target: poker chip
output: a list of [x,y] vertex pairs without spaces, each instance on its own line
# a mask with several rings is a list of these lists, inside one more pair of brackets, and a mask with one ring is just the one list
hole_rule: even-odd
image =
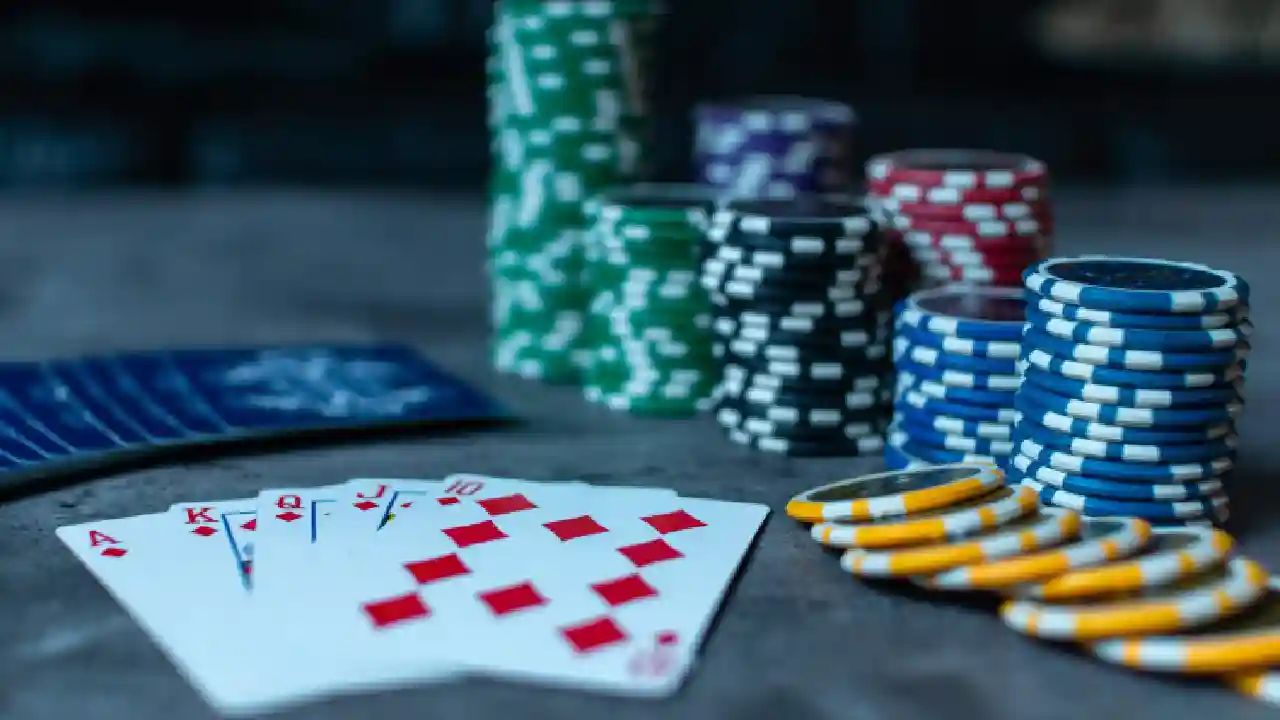
[[1091,308],[1129,312],[1179,314],[1223,311],[1248,301],[1249,285],[1236,275],[1199,264],[1159,259],[1099,256],[1050,259],[1027,272],[1024,280],[1026,287],[1034,293],[1055,300]]
[[584,238],[592,223],[584,203],[603,190],[643,179],[652,125],[651,103],[647,100],[656,30],[664,11],[657,2],[565,4],[541,4],[502,0],[495,4],[494,22],[488,33],[488,123],[493,154],[487,236],[491,290],[491,361],[497,371],[559,383],[580,383],[588,349],[584,349],[591,292],[583,273]]
[[1231,687],[1242,694],[1273,706],[1280,706],[1280,672],[1268,670],[1251,671],[1231,673],[1224,675],[1224,681]]
[[1186,482],[1152,483],[1117,481],[1068,473],[1041,465],[1020,454],[1014,454],[1009,459],[1009,471],[1048,486],[1081,496],[1105,499],[1147,501],[1172,501],[1219,496],[1223,491],[1223,483],[1217,478]]
[[1062,602],[1110,596],[1120,597],[1139,591],[1168,586],[1224,563],[1234,544],[1230,535],[1212,528],[1154,527],[1150,541],[1140,554],[1125,560],[1096,567],[1076,569],[1038,583],[1026,584],[1017,589],[1018,596],[1050,602]]
[[989,530],[1036,511],[1038,506],[1034,492],[1016,488],[1004,487],[976,500],[936,510],[861,524],[843,522],[814,524],[811,528],[811,537],[822,545],[839,548],[874,548],[897,547],[937,542]]
[[1010,390],[1001,391],[949,386],[942,383],[918,377],[900,365],[897,375],[897,383],[900,388],[912,389],[935,399],[999,408],[1012,407],[1014,391]]
[[886,443],[884,450],[884,459],[886,470],[896,470],[913,469],[923,467],[930,467],[931,463],[909,455],[896,448]]
[[[847,196],[800,195],[789,199],[740,199],[727,202],[710,218],[706,240],[715,250],[702,266],[699,283],[709,294],[712,311],[710,351],[719,366],[715,405],[735,405],[715,415],[732,442],[754,449],[790,455],[823,456],[856,456],[883,450],[881,432],[887,418],[890,397],[885,380],[888,371],[887,322],[878,283],[880,238],[861,201]],[[786,408],[789,415],[802,416],[818,411],[879,411],[878,419],[862,413],[857,425],[844,425],[845,432],[769,425],[754,419],[760,412],[746,410],[743,406]],[[771,248],[767,266],[747,266],[747,257],[756,257],[765,244]]]
[[895,411],[894,420],[904,425],[918,426],[946,435],[1006,441],[1011,440],[1012,424],[974,421],[949,416],[917,411],[909,406],[903,406]]
[[1067,320],[1090,323],[1109,328],[1167,330],[1207,330],[1238,326],[1248,319],[1248,306],[1239,304],[1225,311],[1200,314],[1185,313],[1177,314],[1128,312],[1104,310],[1058,301],[1045,297],[1038,297],[1033,306],[1035,310],[1046,315]]
[[913,343],[899,334],[893,341],[894,361],[907,361],[920,365],[947,370],[958,370],[970,372],[983,372],[1001,375],[1013,375],[1019,372],[1017,359],[996,359],[948,353],[935,348]]
[[736,197],[790,197],[806,194],[844,191],[853,185],[853,170],[849,163],[857,117],[850,107],[833,101],[792,96],[759,96],[726,101],[704,103],[695,108],[694,164],[697,181]]
[[985,463],[963,463],[947,466],[880,473],[841,480],[809,490],[794,497],[786,505],[787,514],[798,521],[812,523],[832,521],[864,521],[915,514],[944,507],[987,494],[1004,484],[1004,476],[996,467]]
[[1225,621],[1186,634],[1127,638],[1091,643],[1089,648],[1094,655],[1108,662],[1145,671],[1184,674],[1219,674],[1262,669],[1280,664],[1280,582],[1272,579],[1267,590],[1257,603],[1245,611]]
[[929,414],[946,415],[974,421],[1007,424],[1014,423],[1018,412],[1011,408],[988,407],[951,402],[936,399],[910,389],[900,389],[895,395],[895,405],[903,405]]
[[992,562],[955,568],[930,577],[916,578],[917,584],[932,589],[955,590],[996,590],[1003,591],[1015,586],[1045,580],[1077,569],[1094,567],[1129,557],[1142,550],[1150,539],[1152,531],[1149,524],[1137,518],[1084,519],[1078,539],[1059,548],[1022,555]]
[[941,352],[992,359],[1017,360],[1022,352],[1022,343],[1013,341],[988,341],[949,336],[942,336],[918,331],[908,326],[897,325],[895,329],[900,337],[913,344],[918,344]]
[[932,334],[983,340],[1020,341],[1024,319],[1025,302],[1020,291],[997,288],[963,288],[950,287],[919,291],[908,297],[898,315],[898,322]]
[[898,364],[901,369],[910,372],[913,377],[950,387],[966,389],[987,390],[998,392],[1014,392],[1021,384],[1021,376],[935,368],[916,364],[904,359]]
[[890,428],[891,433],[899,433],[901,438],[932,447],[961,452],[1006,458],[1012,451],[1012,441],[995,439],[968,437],[961,435],[939,432],[930,427],[913,423],[899,416]]
[[999,464],[999,459],[989,454],[949,450],[945,448],[930,446],[913,440],[907,434],[892,428],[886,437],[886,445],[921,460],[937,465],[954,463],[977,462]]
[[1218,507],[1226,504],[1225,495],[1217,495],[1202,499],[1158,502],[1118,500],[1080,495],[1027,478],[1020,471],[1011,468],[1009,472],[1010,482],[1017,482],[1038,492],[1042,503],[1071,509],[1087,516],[1128,516],[1161,520],[1174,520],[1191,518],[1214,517]]
[[1042,508],[1039,513],[1014,520],[991,533],[963,538],[954,542],[895,550],[872,550],[853,548],[845,551],[841,558],[841,567],[852,574],[868,577],[904,577],[936,574],[953,568],[987,562],[1061,544],[1077,536],[1081,523],[1080,516],[1072,511],[1056,508]]
[[1020,599],[1006,601],[1000,608],[1000,614],[1006,625],[1024,634],[1045,639],[1087,641],[1160,634],[1197,628],[1231,617],[1259,602],[1267,591],[1268,575],[1262,567],[1253,561],[1237,558],[1220,568],[1214,568],[1182,583],[1111,602],[1068,604],[1047,604],[1036,600]]
[[1020,361],[1023,378],[1013,405],[1020,412],[1012,434],[1016,452],[1010,472],[1027,474],[1029,483],[1041,483],[1041,501],[1073,508],[1090,515],[1131,515],[1164,522],[1195,520],[1217,521],[1229,514],[1221,476],[1232,469],[1238,445],[1237,422],[1243,408],[1244,375],[1249,351],[1248,284],[1233,274],[1196,264],[1153,259],[1086,256],[1046,260],[1027,270],[1024,280],[1029,308]]

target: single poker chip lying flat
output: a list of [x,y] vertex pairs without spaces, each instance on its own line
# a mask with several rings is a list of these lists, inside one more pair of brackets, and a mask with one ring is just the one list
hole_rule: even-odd
[[1174,408],[1136,408],[1125,406],[1099,403],[1064,397],[1025,382],[1019,389],[1015,403],[1021,398],[1029,399],[1039,406],[1060,414],[1078,419],[1128,427],[1206,427],[1234,421],[1243,412],[1243,404],[1238,402],[1217,406]]
[[786,507],[787,514],[798,521],[811,523],[827,521],[864,521],[912,514],[947,506],[983,495],[1003,485],[1005,475],[993,465],[982,463],[959,463],[946,466],[880,473],[841,480],[801,493],[790,500]]
[[1245,341],[1247,334],[1244,330],[1236,328],[1223,328],[1207,330],[1150,330],[1113,328],[1057,318],[1029,309],[1026,314],[1027,323],[1046,334],[1071,341],[1103,346],[1129,349],[1186,352],[1201,352],[1233,348]]
[[897,547],[942,541],[992,529],[1036,511],[1038,504],[1034,491],[1017,488],[1003,487],[975,500],[919,514],[895,517],[864,524],[852,523],[822,523],[811,526],[811,534],[814,540],[829,547],[848,548],[874,548]]
[[1039,601],[1019,599],[1005,602],[1000,609],[1000,616],[1008,626],[1024,634],[1045,639],[1085,641],[1159,634],[1191,629],[1217,622],[1234,615],[1257,603],[1267,591],[1268,574],[1257,562],[1235,558],[1222,568],[1212,569],[1188,581],[1139,596],[1111,602],[1071,604],[1046,604]]
[[1239,363],[1222,369],[1179,372],[1162,372],[1120,369],[1063,359],[1037,349],[1028,349],[1021,360],[1026,366],[1075,380],[1098,384],[1149,389],[1181,389],[1210,387],[1230,383],[1243,377],[1243,364]]
[[1249,286],[1236,275],[1198,264],[1168,260],[1087,255],[1073,258],[1052,258],[1028,271],[1024,278],[1026,287],[1037,294],[1063,302],[1099,309],[1132,312],[1196,313],[1223,310],[1248,301]]
[[[1234,458],[1230,456],[1203,462],[1169,464],[1161,463],[1129,462],[1083,458],[1049,449],[1031,439],[1015,440],[1015,449],[1029,458],[1053,468],[1080,474],[1122,480],[1157,482],[1183,482],[1221,475],[1234,467]],[[1015,428],[1015,438],[1021,437]]]
[[1023,344],[1030,349],[1038,349],[1055,356],[1079,362],[1122,369],[1150,371],[1167,371],[1210,370],[1228,368],[1247,358],[1251,347],[1246,341],[1231,349],[1200,352],[1165,352],[1154,350],[1129,350],[1075,342],[1053,337],[1029,326],[1023,336]]
[[1061,302],[1045,297],[1038,297],[1031,307],[1044,314],[1068,320],[1091,323],[1108,327],[1126,329],[1183,330],[1214,329],[1237,325],[1248,316],[1248,306],[1238,305],[1227,311],[1201,314],[1137,313],[1115,312]]
[[1039,513],[1016,519],[991,533],[963,538],[950,543],[897,550],[868,550],[857,548],[846,550],[841,559],[841,566],[852,574],[869,577],[904,577],[935,574],[949,569],[991,561],[1060,544],[1077,536],[1081,522],[1080,516],[1072,511],[1043,507]]
[[1210,528],[1172,527],[1154,527],[1150,542],[1140,554],[1125,560],[1087,569],[1077,569],[1040,582],[1019,587],[1016,593],[1021,597],[1052,602],[1064,602],[1111,596],[1123,596],[1139,591],[1168,586],[1222,564],[1234,546],[1234,541],[1227,533]]
[[1093,643],[1088,647],[1094,655],[1111,663],[1148,671],[1184,674],[1218,674],[1267,668],[1280,664],[1280,582],[1272,578],[1265,595],[1255,606],[1228,620],[1188,634],[1117,639]]
[[931,577],[922,577],[915,580],[921,586],[934,589],[957,590],[1001,590],[1020,584],[1036,582],[1081,568],[1089,568],[1132,556],[1146,545],[1151,535],[1151,527],[1145,521],[1134,518],[1097,518],[1085,520],[1077,540],[1057,548],[976,565],[965,566],[946,571]]
[[1130,501],[1086,496],[1059,489],[1027,478],[1017,468],[1011,468],[1009,472],[1010,483],[1017,482],[1038,492],[1042,504],[1071,509],[1090,517],[1105,516],[1130,516],[1146,519],[1169,520],[1210,517],[1216,516],[1217,508],[1227,506],[1227,497],[1221,494],[1205,498],[1181,501]]
[[1155,502],[1163,502],[1207,498],[1221,494],[1224,490],[1222,482],[1217,478],[1186,482],[1154,483],[1116,481],[1067,473],[1041,465],[1020,454],[1014,454],[1009,457],[1010,472],[1019,472],[1025,477],[1054,488],[1079,495],[1104,499]]
[[1020,342],[1025,311],[1025,303],[1021,290],[989,287],[947,286],[915,292],[910,296],[898,316],[899,322],[932,334],[979,340],[990,340]]
[[1050,430],[1075,437],[1121,443],[1169,445],[1191,443],[1201,443],[1220,438],[1235,432],[1234,424],[1226,422],[1205,426],[1185,426],[1129,427],[1092,422],[1053,412],[1036,403],[1024,392],[1015,398],[1015,408],[1027,421],[1044,427]]
[[1024,418],[1016,427],[1015,435],[1024,438],[1028,438],[1047,448],[1085,458],[1092,458],[1140,463],[1190,463],[1211,461],[1235,452],[1238,442],[1235,433],[1202,443],[1170,445],[1150,445],[1118,443],[1074,437],[1053,431]]

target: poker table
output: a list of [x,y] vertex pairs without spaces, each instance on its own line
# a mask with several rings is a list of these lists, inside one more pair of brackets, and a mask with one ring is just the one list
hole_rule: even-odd
[[[357,476],[438,477],[457,471],[611,484],[670,486],[687,495],[767,503],[776,509],[793,493],[825,481],[879,469],[879,459],[789,460],[750,453],[725,441],[713,421],[637,420],[587,404],[573,391],[488,373],[482,201],[439,195],[265,193],[109,194],[74,197],[16,197],[0,200],[0,273],[3,277],[1,330],[8,356],[20,359],[161,346],[390,339],[413,342],[442,364],[504,399],[526,421],[519,427],[465,435],[405,437],[333,447],[291,447],[274,453],[198,459],[122,474],[0,506],[0,717],[10,720],[61,718],[160,720],[214,717],[168,661],[53,535],[59,525],[162,510],[174,502],[247,496],[263,487],[319,485]],[[285,712],[281,718],[599,718],[848,718],[897,720],[916,717],[1006,719],[1273,717],[1276,711],[1211,683],[1188,683],[1132,674],[1006,630],[985,605],[855,582],[794,523],[777,512],[773,514],[686,688],[671,701],[630,701],[479,679],[341,699]],[[1232,487],[1233,525],[1244,551],[1280,571],[1280,452],[1271,428],[1280,422],[1280,371],[1266,359],[1280,349],[1267,318],[1280,314],[1280,255],[1273,235],[1280,222],[1280,190],[1235,188],[1221,191],[1062,192],[1057,196],[1059,253],[1104,252],[1195,260],[1241,273],[1252,282],[1255,333],[1239,472]],[[273,638],[245,636],[244,653]]]

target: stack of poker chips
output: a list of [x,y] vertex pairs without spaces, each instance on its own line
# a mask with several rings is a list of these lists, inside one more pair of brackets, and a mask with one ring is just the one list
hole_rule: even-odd
[[761,450],[789,455],[854,456],[880,451],[887,410],[885,323],[879,293],[878,264],[879,236],[861,201],[847,196],[831,197],[801,196],[792,200],[744,200],[731,202],[714,214],[708,238],[712,248],[703,266],[702,285],[710,292],[714,310],[714,350],[721,363],[721,381],[716,397],[715,414],[732,441]]
[[614,409],[653,415],[688,415],[703,406],[718,384],[719,374],[711,352],[711,309],[707,294],[698,281],[705,234],[715,202],[713,192],[700,186],[660,184],[643,184],[604,193],[587,205],[595,223],[587,237],[584,281],[592,294],[581,344],[584,396]]
[[897,382],[895,390],[894,421],[888,435],[885,453],[888,466],[894,468],[975,460],[1002,464],[1012,452],[1015,392],[1020,384],[1017,362],[1021,347],[1025,305],[1022,292],[1016,289],[956,284],[912,293],[898,308],[893,345]]
[[1236,420],[1241,411],[1245,361],[1249,350],[1248,285],[1236,275],[1197,264],[1154,259],[1086,256],[1047,260],[1026,272],[1027,318],[1022,357],[1023,381],[1015,401],[1019,416],[1013,436],[1016,454],[1010,460],[1009,475],[1039,490],[1043,503],[1072,508],[1090,516],[1127,515],[1162,523],[1224,522],[1229,512],[1224,483],[1235,463],[1237,444]]
[[895,152],[874,156],[866,165],[867,192],[880,220],[892,229],[896,262],[909,255],[910,275],[914,277],[903,284],[929,286],[957,282],[1013,287],[1020,286],[1022,270],[1048,255],[1053,218],[1049,205],[1047,168],[1041,161],[1022,155],[982,150],[919,150]]
[[493,362],[497,370],[555,382],[576,382],[581,372],[575,352],[582,330],[587,298],[580,280],[585,227],[583,202],[604,189],[644,179],[640,159],[650,133],[647,73],[660,7],[645,0],[587,1],[499,0],[489,34],[489,125],[492,135],[491,207],[487,242],[492,293]]
[[890,472],[841,480],[799,494],[786,504],[788,516],[807,524],[815,542],[840,552],[841,567],[858,578],[907,580],[932,592],[989,592],[1004,599],[998,612],[1005,624],[1021,634],[1058,642],[1076,642],[1098,659],[1119,666],[1169,675],[1218,676],[1245,693],[1275,700],[1268,687],[1280,677],[1272,668],[1280,664],[1280,584],[1258,563],[1233,553],[1234,539],[1217,528],[1157,527],[1138,517],[1089,518],[1072,509],[1040,505],[1035,489],[1007,485],[1005,475],[988,464],[964,463]]
[[789,96],[763,96],[719,103],[706,103],[697,107],[694,114],[695,134],[694,160],[696,180],[733,197],[789,197],[801,194],[845,193],[853,187],[852,145],[857,116],[849,106],[832,101]]

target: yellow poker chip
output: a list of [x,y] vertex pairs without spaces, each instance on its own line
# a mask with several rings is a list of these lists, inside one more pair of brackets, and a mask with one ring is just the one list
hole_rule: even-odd
[[1153,528],[1150,542],[1142,553],[1126,561],[1069,572],[1043,582],[1017,588],[1015,595],[1053,602],[1079,600],[1126,593],[1169,585],[1224,563],[1234,544],[1232,537],[1226,533],[1212,528],[1187,527]]
[[917,584],[928,588],[950,590],[997,590],[1056,576],[1075,568],[1093,567],[1113,560],[1130,556],[1142,549],[1150,539],[1152,530],[1148,523],[1138,518],[1084,518],[1078,541],[1059,548],[976,565],[964,566],[943,572],[935,576],[916,579]]
[[1243,694],[1271,705],[1280,707],[1280,671],[1270,670],[1261,670],[1239,673],[1228,674],[1224,678],[1228,685]]
[[956,567],[984,562],[1056,545],[1076,536],[1080,526],[1080,517],[1076,512],[1057,508],[1041,508],[1039,513],[1015,520],[997,531],[946,544],[939,544],[900,550],[873,551],[855,548],[846,551],[841,557],[841,566],[852,574],[870,577],[897,577],[933,574]]
[[1189,582],[1170,588],[1109,602],[1055,605],[1028,600],[1010,600],[1001,605],[1000,614],[1006,625],[1027,635],[1052,640],[1075,640],[1084,641],[1166,633],[1198,627],[1229,617],[1257,603],[1267,590],[1268,574],[1257,562],[1235,558],[1224,567],[1211,570]]
[[1235,617],[1196,632],[1178,635],[1124,638],[1094,643],[1089,647],[1097,657],[1115,664],[1150,671],[1186,674],[1222,674],[1239,671],[1264,669],[1280,665],[1280,581],[1273,579],[1263,597],[1255,606]]
[[952,505],[988,493],[1004,484],[1004,474],[993,465],[982,463],[960,463],[956,464],[893,471],[842,480],[810,490],[791,499],[786,506],[787,514],[798,521],[811,523],[829,521],[862,521],[913,514]]
[[831,547],[850,548],[854,547],[871,548],[896,547],[942,541],[996,528],[1035,511],[1038,506],[1038,493],[1026,488],[1002,487],[994,492],[963,504],[918,514],[890,518],[865,524],[833,523],[822,523],[811,526],[811,535],[817,542]]

